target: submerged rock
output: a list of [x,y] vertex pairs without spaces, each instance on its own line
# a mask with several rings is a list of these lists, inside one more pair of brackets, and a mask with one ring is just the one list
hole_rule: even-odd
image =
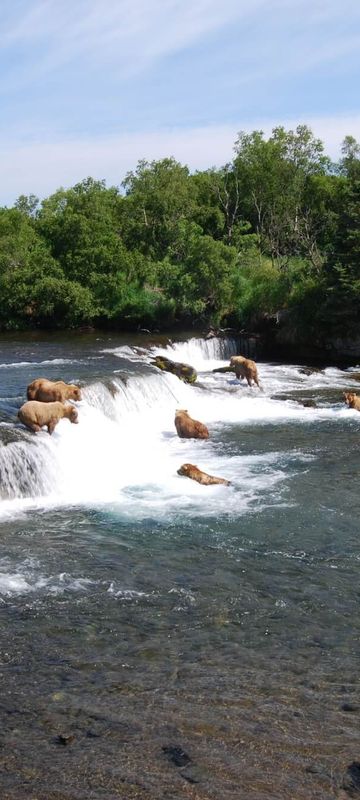
[[291,401],[303,406],[304,407],[313,408],[317,408],[317,404],[315,400],[310,398],[305,398],[297,397],[292,394],[281,393],[281,394],[272,395],[271,398],[272,400],[283,401]]
[[216,368],[211,371],[214,373],[225,373],[230,372],[235,373],[235,366],[225,366],[227,367],[222,367]]
[[351,797],[360,797],[360,762],[354,761],[348,766],[342,786],[342,787],[347,793]]
[[75,735],[70,733],[64,733],[57,735],[55,738],[55,743],[59,745],[66,746],[72,743],[75,739]]
[[168,756],[170,761],[176,766],[181,767],[186,766],[191,763],[191,759],[185,751],[179,746],[173,746],[163,746],[162,749],[164,753]]

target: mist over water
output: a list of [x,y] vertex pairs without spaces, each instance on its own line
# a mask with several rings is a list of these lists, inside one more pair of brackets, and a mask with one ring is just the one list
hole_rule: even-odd
[[[261,390],[248,387],[231,373],[215,373],[240,349],[237,339],[218,338],[156,343],[151,339],[90,336],[77,339],[25,342],[5,338],[0,351],[0,611],[4,616],[5,681],[11,706],[24,707],[23,688],[28,685],[27,712],[16,727],[15,748],[19,764],[35,764],[31,792],[47,799],[46,775],[50,763],[57,792],[66,784],[69,797],[80,797],[79,779],[70,765],[93,761],[89,779],[93,798],[132,797],[140,781],[144,797],[245,798],[336,797],[345,765],[357,758],[359,720],[354,679],[357,669],[359,540],[358,535],[360,458],[359,454],[360,414],[343,404],[343,391],[359,389],[360,367],[309,369],[305,366],[258,363]],[[17,410],[25,399],[26,385],[38,375],[82,384],[78,426],[62,419],[51,438],[45,430],[34,436],[17,421]],[[179,440],[174,425],[175,409],[183,408],[210,428],[209,441]],[[150,364],[156,353],[193,365],[199,373],[196,385],[188,385]],[[203,486],[176,474],[185,461],[231,481],[231,486]],[[54,740],[66,727],[75,737],[65,774]],[[184,748],[191,759],[182,775],[163,753],[165,745]],[[121,752],[126,793],[118,796],[113,754]],[[5,721],[10,737],[15,729],[11,714]],[[39,746],[35,752],[31,741],[36,727]],[[344,699],[355,711],[343,712]]]

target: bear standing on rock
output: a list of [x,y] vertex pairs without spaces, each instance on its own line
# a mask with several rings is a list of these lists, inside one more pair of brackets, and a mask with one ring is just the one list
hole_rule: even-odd
[[208,439],[209,437],[208,427],[199,421],[192,419],[188,413],[188,411],[183,409],[177,409],[175,415],[175,420],[174,420],[177,433],[180,438]]
[[253,381],[260,389],[260,384],[259,384],[257,367],[254,361],[246,358],[242,356],[232,356],[230,360],[230,366],[235,368],[236,379],[240,379],[245,378],[250,388]]
[[44,378],[38,378],[28,385],[27,390],[27,400],[35,400],[43,402],[60,402],[64,403],[67,400],[81,400],[81,391],[79,387],[73,384],[67,384],[61,380],[54,382]]
[[46,426],[49,434],[52,434],[59,420],[63,418],[68,418],[71,423],[78,423],[78,413],[76,408],[72,405],[66,405],[60,402],[50,402],[48,403],[36,401],[30,401],[23,404],[18,413],[19,420],[31,430],[35,432],[40,431],[43,426]]

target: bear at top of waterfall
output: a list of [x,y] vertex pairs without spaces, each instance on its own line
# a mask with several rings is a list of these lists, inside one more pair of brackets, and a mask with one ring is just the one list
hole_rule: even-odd
[[246,358],[240,355],[238,356],[232,356],[230,360],[230,366],[235,368],[235,372],[237,379],[245,378],[249,386],[251,387],[253,382],[260,388],[256,363],[252,360]]
[[177,409],[175,415],[174,421],[178,436],[182,438],[209,439],[209,431],[205,424],[191,418],[187,410],[183,409]]
[[349,407],[358,411],[360,411],[360,396],[358,395],[354,392],[343,393],[344,400],[345,402]]
[[23,404],[19,410],[18,414],[19,420],[31,430],[35,432],[40,431],[43,426],[46,426],[49,434],[52,434],[60,419],[64,418],[68,418],[71,423],[78,423],[78,411],[72,404],[64,404],[58,401],[54,402],[28,401]]
[[35,400],[43,402],[64,402],[67,400],[81,400],[81,390],[77,385],[71,384],[66,384],[63,380],[56,381],[52,381],[45,378],[38,378],[28,385],[27,390],[27,400]]
[[192,479],[203,485],[211,485],[220,484],[228,486],[231,485],[230,481],[219,477],[212,476],[201,470],[195,465],[189,463],[185,463],[177,470],[178,474]]

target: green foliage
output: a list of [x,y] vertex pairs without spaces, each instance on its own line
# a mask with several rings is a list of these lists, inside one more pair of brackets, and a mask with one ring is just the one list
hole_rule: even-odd
[[199,226],[194,223],[184,222],[178,229],[178,235],[169,251],[167,259],[163,263],[161,282],[167,297],[171,297],[175,300],[178,313],[180,317],[194,317],[200,319],[207,319],[217,323],[233,309],[233,286],[235,273],[237,265],[237,253],[235,249],[227,246],[209,236],[203,235]]
[[182,166],[171,157],[157,162],[140,161],[136,171],[128,173],[123,183],[126,193],[126,209],[122,221],[122,233],[125,242],[130,249],[134,248],[138,249],[155,260],[160,260],[166,256],[167,250],[176,238],[178,227],[182,220],[192,218],[194,202],[194,188],[189,176],[188,168]]
[[350,330],[358,323],[360,291],[360,146],[351,135],[345,139],[339,164],[334,166],[324,153],[322,144],[306,126],[298,126],[295,131],[277,127],[267,139],[261,131],[239,134],[232,163],[190,175],[188,168],[169,158],[151,162],[143,161],[124,179],[123,190],[89,178],[68,189],[60,189],[41,203],[34,195],[21,195],[12,209],[0,209],[0,329],[13,329],[31,327],[72,327],[84,324],[104,325],[128,328],[142,326],[164,327],[177,323],[220,323],[228,321],[255,326],[262,320],[283,310],[299,329]]
[[273,314],[285,304],[288,294],[286,283],[283,273],[278,265],[269,259],[263,259],[257,263],[245,266],[239,272],[236,279],[235,295],[238,299],[234,317],[240,325],[255,326],[257,321],[264,314]]

